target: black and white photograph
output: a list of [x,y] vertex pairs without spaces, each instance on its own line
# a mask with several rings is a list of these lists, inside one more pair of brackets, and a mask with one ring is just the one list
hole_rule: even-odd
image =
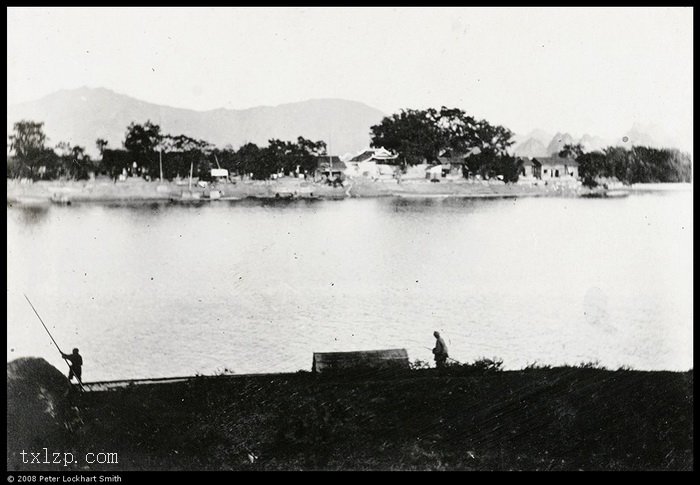
[[292,7],[89,7],[7,6],[7,20],[7,404],[7,483],[125,483],[145,472],[388,471],[690,471],[694,470],[693,271],[693,7]]

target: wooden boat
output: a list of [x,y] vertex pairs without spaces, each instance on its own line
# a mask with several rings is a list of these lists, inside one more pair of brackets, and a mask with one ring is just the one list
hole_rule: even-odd
[[409,369],[409,363],[408,355],[406,349],[385,349],[383,350],[313,353],[312,371],[319,373],[324,372],[378,369]]

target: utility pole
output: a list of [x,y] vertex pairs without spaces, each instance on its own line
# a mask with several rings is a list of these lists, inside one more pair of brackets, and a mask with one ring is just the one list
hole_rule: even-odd
[[[163,180],[162,154],[163,141],[164,137],[160,134],[159,147],[159,157],[160,179],[161,184]],[[159,111],[159,135],[160,133],[160,128],[162,125],[162,111]]]

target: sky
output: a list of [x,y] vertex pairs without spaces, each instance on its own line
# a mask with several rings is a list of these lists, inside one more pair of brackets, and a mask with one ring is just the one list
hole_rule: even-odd
[[403,108],[458,107],[477,117],[506,126],[518,134],[536,129],[616,137],[636,125],[659,127],[686,147],[692,146],[693,64],[693,24],[691,8],[370,8],[58,8],[38,7],[34,8],[8,8],[7,103],[32,101],[63,88],[102,87],[153,103],[198,110],[276,105],[316,98],[340,98],[359,101],[391,114]]

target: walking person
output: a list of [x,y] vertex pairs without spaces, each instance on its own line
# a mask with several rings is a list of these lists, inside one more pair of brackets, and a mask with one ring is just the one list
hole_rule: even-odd
[[447,346],[437,330],[433,334],[436,339],[435,347],[432,350],[437,368],[441,368],[445,367],[448,356]]

